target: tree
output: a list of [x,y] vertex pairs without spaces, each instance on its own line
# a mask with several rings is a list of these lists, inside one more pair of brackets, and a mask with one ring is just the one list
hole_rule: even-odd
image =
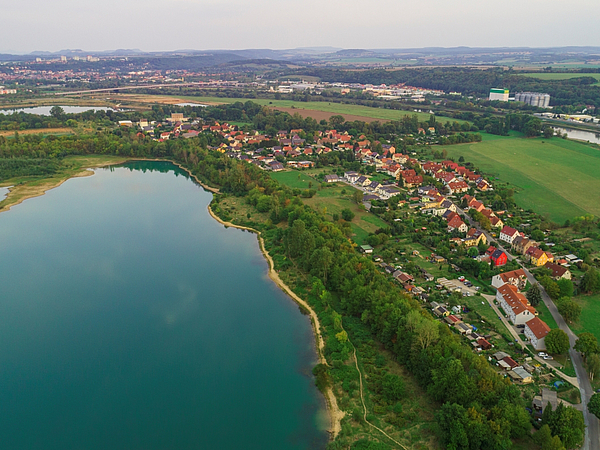
[[479,251],[477,247],[470,247],[467,253],[468,253],[468,256],[473,257],[475,257],[479,255]]
[[600,275],[594,267],[590,267],[586,272],[582,278],[580,284],[580,288],[582,292],[589,294],[596,292],[600,289]]
[[348,222],[352,221],[352,220],[355,216],[355,215],[349,208],[345,208],[341,210],[342,219]]
[[559,287],[560,291],[560,297],[572,297],[574,292],[574,289],[572,281],[567,279],[561,278],[556,282]]
[[540,278],[539,282],[543,286],[550,297],[554,300],[558,299],[560,295],[560,289],[557,283],[549,276],[545,275]]
[[581,306],[571,299],[567,297],[559,299],[557,302],[556,301],[558,310],[565,320],[572,323],[578,321],[581,314],[582,310]]
[[363,191],[359,190],[355,190],[353,194],[353,199],[357,204],[361,204],[363,201],[364,194]]
[[527,292],[526,295],[527,300],[528,300],[533,307],[537,306],[540,302],[542,298],[541,293],[541,291],[538,283],[534,283]]
[[63,108],[59,106],[53,106],[50,110],[50,115],[51,115],[58,120],[60,120],[64,117],[65,113]]
[[569,341],[567,334],[563,331],[559,329],[552,329],[546,336],[544,341],[547,349],[549,353],[556,354],[562,354],[568,351],[570,346]]
[[402,379],[396,375],[387,373],[383,378],[382,383],[382,392],[388,403],[394,403],[402,399],[405,393],[405,387],[404,383]]
[[566,449],[573,449],[579,447],[583,442],[585,426],[583,414],[572,407],[566,407],[563,403],[559,403],[556,410],[551,413],[547,421],[552,434],[559,437]]
[[533,438],[534,442],[541,447],[542,450],[564,450],[564,447],[558,436],[552,436],[552,433],[548,425],[544,425],[534,434]]
[[600,419],[600,393],[595,393],[590,399],[588,403],[588,411],[593,414],[598,418]]
[[588,372],[592,381],[599,372],[600,374],[600,354],[596,353],[592,353],[587,359],[587,366]]
[[588,332],[584,332],[579,335],[577,340],[574,346],[574,350],[583,353],[585,359],[587,359],[590,355],[594,353],[598,353],[600,349],[598,345],[598,341],[594,334]]

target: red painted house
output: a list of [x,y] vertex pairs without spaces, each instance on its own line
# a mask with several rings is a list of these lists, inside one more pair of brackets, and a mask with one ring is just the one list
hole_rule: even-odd
[[502,266],[507,264],[507,257],[506,253],[499,249],[496,249],[490,256],[490,260],[493,262],[494,266]]

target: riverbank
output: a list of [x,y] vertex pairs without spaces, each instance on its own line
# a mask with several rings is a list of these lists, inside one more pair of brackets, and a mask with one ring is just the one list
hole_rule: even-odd
[[27,181],[20,183],[15,183],[14,180],[7,180],[6,182],[0,183],[0,187],[6,187],[11,186],[5,198],[0,203],[0,212],[6,211],[28,199],[44,195],[48,191],[60,186],[69,179],[74,178],[90,176],[94,174],[93,170],[88,170],[126,162],[128,158],[119,158],[111,157],[110,159],[104,158],[81,158],[81,164],[75,168],[67,168],[65,173],[58,175],[54,178]]
[[[324,340],[321,331],[320,322],[316,313],[307,302],[295,294],[283,281],[275,269],[273,259],[265,248],[264,241],[259,230],[238,225],[224,221],[215,214],[209,204],[208,208],[209,214],[217,221],[225,226],[251,231],[257,235],[259,242],[261,252],[267,261],[269,267],[268,274],[270,278],[280,289],[294,300],[299,305],[307,310],[311,319],[311,322],[315,339],[318,359],[320,364],[328,365],[324,354]],[[345,414],[339,407],[335,396],[331,387],[327,387],[324,394],[326,400],[330,421],[330,426],[328,430],[334,440],[341,430],[341,421]]]

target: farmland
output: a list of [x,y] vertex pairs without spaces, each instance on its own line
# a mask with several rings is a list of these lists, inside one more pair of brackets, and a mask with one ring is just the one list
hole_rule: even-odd
[[542,214],[547,214],[550,219],[561,224],[568,219],[586,214],[600,215],[600,150],[595,146],[557,138],[547,139],[542,138],[526,139],[516,134],[506,137],[483,134],[483,142],[479,143],[445,146],[449,156],[457,159],[462,156],[484,172],[492,175],[516,188],[515,200],[523,209],[531,209]]
[[582,77],[593,77],[600,82],[600,73],[524,73],[520,75],[522,75],[543,80],[563,80]]

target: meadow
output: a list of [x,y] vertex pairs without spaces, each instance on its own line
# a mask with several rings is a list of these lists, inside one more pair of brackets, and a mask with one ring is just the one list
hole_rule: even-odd
[[516,188],[515,200],[523,209],[530,209],[547,216],[552,220],[561,224],[568,219],[587,214],[600,215],[600,151],[597,146],[556,138],[526,138],[515,133],[506,137],[497,136],[483,133],[483,142],[441,147],[448,151],[448,156],[457,160],[461,156],[472,163],[482,171]]
[[[352,236],[353,240],[359,245],[364,244],[369,234],[374,232],[380,228],[386,228],[387,224],[377,216],[368,212],[352,200],[352,195],[356,189],[348,185],[341,183],[337,183],[334,185],[327,185],[326,187],[319,189],[314,197],[303,199],[304,203],[325,214],[329,220],[333,220],[333,214],[341,215],[342,210],[348,208],[356,215],[351,222]],[[272,173],[271,176],[279,182],[292,188],[307,189],[311,186],[315,189],[319,187],[321,183],[310,175],[315,173],[320,169],[315,169],[311,171],[289,171]]]
[[582,308],[582,313],[578,323],[574,325],[571,325],[572,330],[577,334],[581,334],[583,332],[589,332],[595,335],[600,341],[600,294],[594,295],[583,295],[573,298]]

